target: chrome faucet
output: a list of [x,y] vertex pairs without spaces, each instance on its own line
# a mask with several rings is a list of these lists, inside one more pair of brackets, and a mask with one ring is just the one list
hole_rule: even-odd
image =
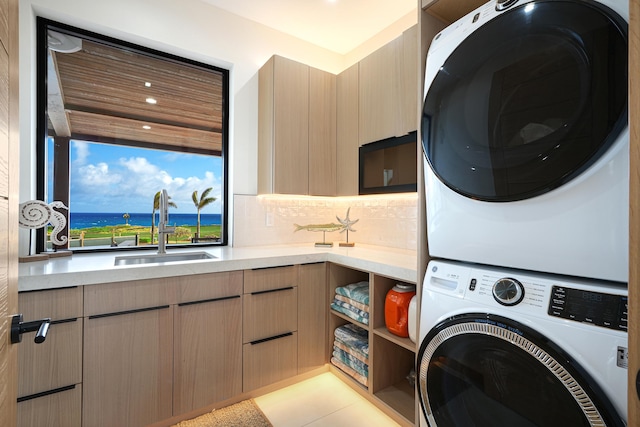
[[166,237],[167,235],[175,232],[175,227],[168,226],[169,217],[168,213],[169,203],[169,198],[166,189],[163,189],[160,194],[159,207],[160,215],[158,227],[158,254],[166,254]]

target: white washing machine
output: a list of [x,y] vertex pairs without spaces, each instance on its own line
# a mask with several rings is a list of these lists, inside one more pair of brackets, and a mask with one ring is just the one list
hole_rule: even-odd
[[533,275],[526,271],[480,267],[470,264],[431,260],[423,285],[417,375],[421,414],[420,427],[609,427],[626,425],[627,389],[627,289],[616,282],[572,281],[563,276]]
[[621,282],[628,282],[628,186],[629,138],[627,110],[627,35],[628,5],[626,0],[497,0],[486,4],[444,30],[433,39],[426,62],[425,99],[422,122],[426,189],[429,252],[432,257]]

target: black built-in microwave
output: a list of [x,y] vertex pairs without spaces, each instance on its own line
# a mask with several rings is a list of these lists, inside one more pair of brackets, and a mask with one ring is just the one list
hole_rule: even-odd
[[417,192],[417,132],[415,131],[403,136],[390,138],[366,144],[359,148],[359,194],[368,194],[410,192]]

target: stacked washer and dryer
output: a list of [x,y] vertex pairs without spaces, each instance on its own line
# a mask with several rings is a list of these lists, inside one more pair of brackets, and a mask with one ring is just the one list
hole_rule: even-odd
[[429,253],[432,259],[423,282],[417,369],[422,427],[539,427],[625,426],[627,418],[627,334],[629,130],[627,105],[628,77],[627,0],[493,0],[443,30],[433,40],[426,60],[425,97],[422,121]]

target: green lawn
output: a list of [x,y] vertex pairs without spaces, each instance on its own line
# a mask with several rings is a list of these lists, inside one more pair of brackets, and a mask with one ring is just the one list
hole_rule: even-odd
[[[71,229],[70,234],[71,240],[78,240],[83,232],[85,241],[84,246],[91,246],[91,239],[99,239],[101,246],[104,240],[116,237],[119,242],[122,237],[130,237],[134,238],[138,234],[140,245],[150,244],[151,234],[150,227],[134,226],[122,224],[117,226],[94,227],[83,229]],[[192,237],[195,237],[197,226],[176,226],[176,233],[169,235],[169,243],[190,243]],[[201,225],[200,230],[200,237],[220,237],[221,225]],[[155,232],[154,243],[157,243],[157,226]],[[50,226],[48,232],[51,232],[52,228]]]

